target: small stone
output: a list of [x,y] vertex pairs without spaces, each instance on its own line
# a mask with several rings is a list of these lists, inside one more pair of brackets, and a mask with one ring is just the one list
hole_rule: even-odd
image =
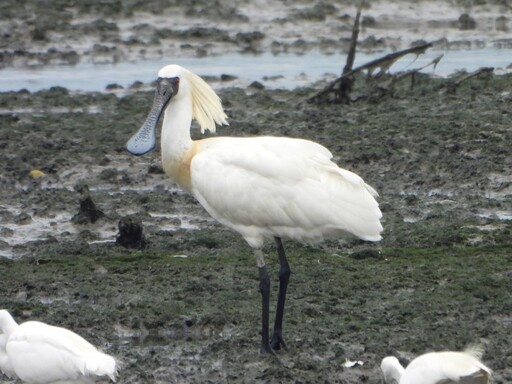
[[249,88],[257,89],[261,90],[265,88],[265,86],[261,83],[257,81],[253,81],[249,86]]
[[120,219],[118,226],[119,232],[116,237],[116,243],[122,246],[129,248],[142,248],[145,246],[146,242],[145,238],[143,234],[143,229],[142,222],[139,218],[132,216],[127,216]]

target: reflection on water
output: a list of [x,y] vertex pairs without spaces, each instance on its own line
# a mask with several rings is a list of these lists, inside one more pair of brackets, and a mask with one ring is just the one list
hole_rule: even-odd
[[[346,54],[325,55],[313,52],[302,55],[288,54],[274,55],[270,54],[250,55],[232,54],[198,58],[167,58],[153,61],[126,62],[114,64],[99,64],[85,63],[72,66],[51,66],[31,69],[23,68],[8,68],[0,70],[0,91],[5,91],[25,89],[35,91],[55,86],[61,86],[71,90],[88,91],[103,91],[107,85],[115,83],[127,88],[137,80],[147,84],[155,79],[157,71],[163,66],[171,63],[180,64],[203,76],[218,76],[225,74],[236,76],[238,81],[225,83],[231,85],[246,85],[253,81],[259,81],[271,88],[293,88],[306,85],[325,77],[325,74],[339,74],[346,60]],[[458,70],[472,71],[484,66],[491,66],[502,72],[511,70],[512,58],[512,51],[507,49],[485,48],[474,50],[457,50],[451,51],[429,50],[421,56],[409,55],[402,58],[391,67],[392,72],[406,70],[423,66],[442,54],[444,56],[434,71],[430,66],[423,71],[440,76],[448,76]],[[385,51],[376,53],[360,53],[356,54],[355,67],[385,55]]]

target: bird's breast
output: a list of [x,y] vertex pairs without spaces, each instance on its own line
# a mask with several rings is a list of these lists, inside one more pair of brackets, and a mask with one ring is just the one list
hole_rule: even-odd
[[193,142],[191,147],[185,151],[179,154],[168,154],[164,152],[162,154],[162,163],[163,169],[167,176],[179,185],[189,191],[191,191],[191,173],[190,168],[192,159],[200,150],[200,142]]

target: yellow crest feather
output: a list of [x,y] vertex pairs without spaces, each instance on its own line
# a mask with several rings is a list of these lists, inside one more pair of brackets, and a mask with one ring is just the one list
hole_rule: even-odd
[[211,87],[199,76],[189,71],[188,74],[188,79],[191,85],[192,101],[192,115],[194,119],[196,119],[203,134],[206,129],[214,133],[216,129],[216,124],[223,125],[228,125],[227,118],[222,106],[221,100]]

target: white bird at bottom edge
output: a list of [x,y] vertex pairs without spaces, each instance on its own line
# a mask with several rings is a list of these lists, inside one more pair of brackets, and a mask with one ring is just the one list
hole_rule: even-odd
[[94,346],[77,334],[67,329],[50,325],[37,321],[28,321],[18,325],[7,310],[3,309],[0,312],[0,371],[11,378],[18,378],[29,384],[84,383],[93,383],[95,378],[106,375],[115,382],[117,371],[117,365],[114,358],[101,352]]
[[[168,65],[159,70],[156,91],[151,110],[145,122],[126,144],[127,150],[134,155],[142,155],[154,149],[156,142],[156,130],[159,119],[163,115],[161,138],[161,153],[163,169],[170,178],[193,195],[213,218],[241,235],[254,250],[259,271],[262,300],[262,353],[271,352],[286,346],[282,337],[282,324],[286,292],[291,271],[281,239],[286,238],[308,243],[315,243],[323,240],[325,236],[351,234],[364,240],[377,241],[381,239],[382,226],[380,222],[382,215],[376,200],[377,192],[358,175],[335,165],[329,150],[317,143],[307,140],[284,137],[215,137],[198,140],[191,140],[190,131],[192,120],[196,119],[202,131],[215,131],[216,124],[228,124],[220,99],[206,82],[194,73],[177,65]],[[275,239],[280,265],[279,278],[280,284],[273,333],[269,340],[269,304],[270,282],[262,251],[265,239]]]
[[480,347],[470,347],[461,352],[447,351],[426,353],[412,360],[406,368],[402,366],[396,357],[392,356],[388,356],[383,359],[381,363],[381,368],[384,378],[384,384],[487,384],[492,374],[491,369],[486,366],[480,361],[483,351]]

